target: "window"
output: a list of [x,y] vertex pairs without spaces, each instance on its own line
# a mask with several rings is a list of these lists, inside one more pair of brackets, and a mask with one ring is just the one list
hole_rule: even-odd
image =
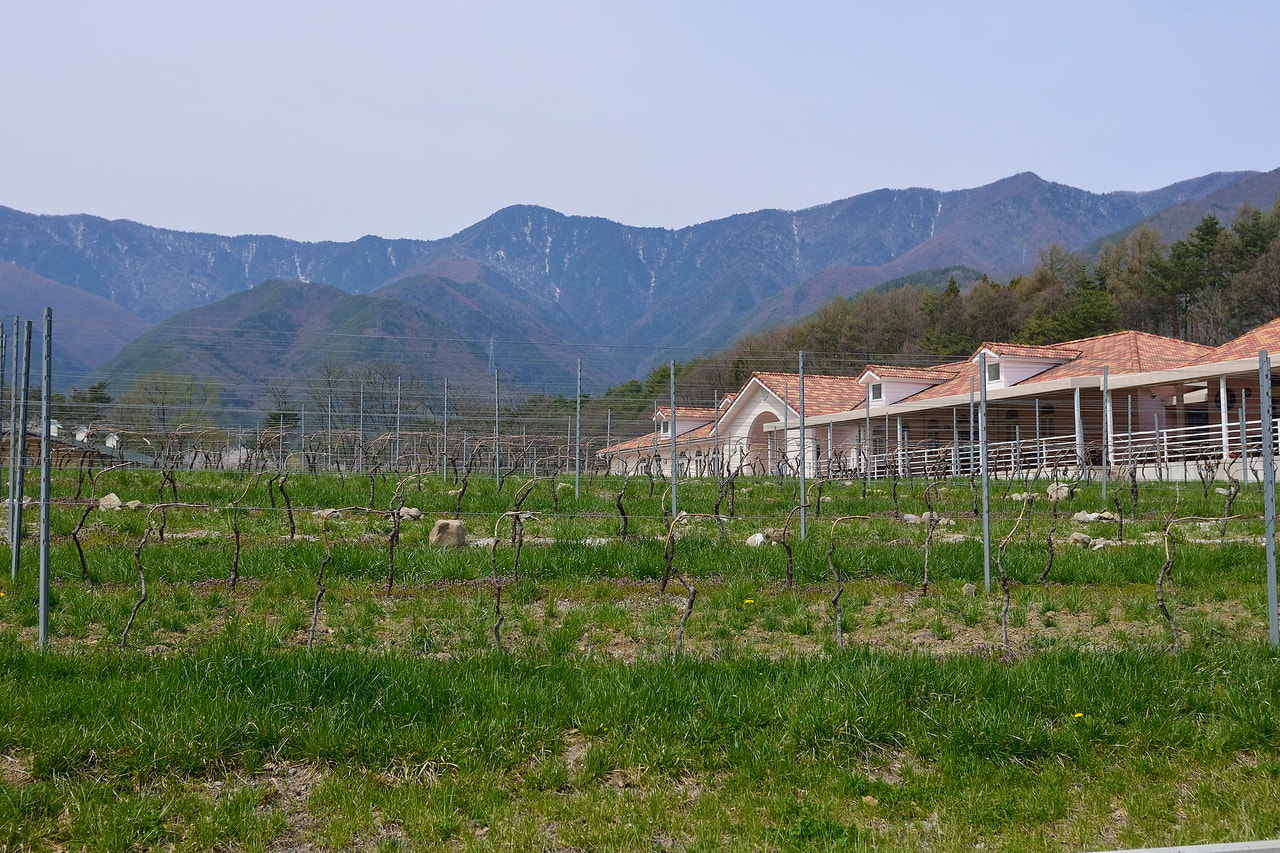
[[999,382],[1001,377],[1000,363],[996,361],[988,362],[986,368],[988,382]]
[[883,400],[883,388],[882,383],[875,383],[871,385],[871,399],[874,401]]
[[670,434],[670,422],[665,420],[661,422],[661,426],[660,430],[661,434],[665,436]]

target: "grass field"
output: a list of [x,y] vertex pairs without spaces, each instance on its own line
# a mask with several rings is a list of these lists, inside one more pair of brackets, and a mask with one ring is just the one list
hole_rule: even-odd
[[[1060,505],[1009,499],[1046,484],[993,486],[993,591],[984,591],[981,527],[968,481],[944,483],[931,501],[946,520],[933,531],[898,516],[925,513],[924,483],[826,483],[808,513],[806,539],[789,524],[793,584],[787,584],[787,548],[744,546],[750,533],[783,527],[798,498],[794,481],[739,480],[730,519],[689,518],[676,526],[671,566],[698,594],[673,580],[664,593],[666,485],[633,478],[626,486],[627,540],[615,502],[622,481],[584,478],[579,499],[561,483],[535,482],[528,495],[517,579],[508,516],[521,481],[472,478],[463,494],[452,480],[290,476],[293,536],[283,495],[264,477],[180,472],[161,500],[158,474],[121,469],[101,474],[93,490],[143,502],[142,509],[90,512],[80,532],[88,581],[72,538],[91,491],[70,472],[55,481],[51,651],[36,652],[36,554],[29,541],[18,581],[0,581],[0,849],[741,850],[1079,850],[1280,836],[1280,656],[1268,646],[1260,493],[1256,485],[1240,494],[1222,531],[1225,497],[1196,485],[1141,484],[1136,507],[1126,484],[1104,504],[1097,483]],[[477,545],[441,550],[426,543],[431,522],[459,511]],[[1097,551],[1066,544],[1073,531],[1117,542],[1118,523],[1072,521],[1076,510],[1122,513],[1125,540]],[[1171,514],[1176,548],[1164,600],[1178,630],[1178,650],[1155,593]],[[715,483],[681,483],[680,509],[711,514],[717,498]],[[425,515],[399,524],[389,593],[390,507],[402,501]],[[842,647],[838,647],[828,546],[842,578]],[[1000,567],[1010,576],[1005,648]],[[140,592],[141,564],[148,596],[119,647]],[[307,652],[321,566],[325,588]],[[1052,525],[1055,560],[1041,584]],[[231,587],[238,529],[240,581]],[[346,508],[322,521],[315,509]]]

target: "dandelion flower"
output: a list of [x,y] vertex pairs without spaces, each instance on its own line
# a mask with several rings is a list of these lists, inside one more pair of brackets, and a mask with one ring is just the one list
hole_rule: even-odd
[[1076,712],[1074,715],[1075,718],[1080,718],[1084,716],[1085,715],[1081,712]]
[[751,598],[747,598],[746,600],[745,598],[743,603],[747,605],[754,604],[755,600]]

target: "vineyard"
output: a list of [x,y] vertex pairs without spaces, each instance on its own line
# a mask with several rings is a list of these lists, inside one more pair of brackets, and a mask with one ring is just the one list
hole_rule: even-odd
[[[106,461],[53,473],[49,652],[36,652],[35,546],[26,548],[17,578],[0,586],[0,846],[9,849],[626,849],[1082,849],[1270,837],[1280,832],[1274,806],[1280,774],[1280,668],[1267,640],[1263,502],[1259,484],[1133,482],[1102,484],[1009,478],[992,485],[990,590],[986,583],[977,486],[969,479],[810,481],[803,509],[796,479],[740,476],[679,481],[676,517],[665,479],[505,468],[495,477],[463,464],[420,473],[148,469]],[[461,522],[465,545],[441,542]]]

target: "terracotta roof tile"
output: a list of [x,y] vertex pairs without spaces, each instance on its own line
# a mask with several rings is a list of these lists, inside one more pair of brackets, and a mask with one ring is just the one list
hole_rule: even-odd
[[[654,433],[647,433],[640,436],[624,441],[609,445],[596,452],[599,455],[609,453],[616,453],[639,449],[647,448],[655,446],[656,441]],[[669,436],[665,440],[669,443]]]
[[951,374],[951,378],[944,382],[925,389],[906,399],[912,401],[930,399],[968,392],[970,377],[977,379],[978,369],[976,364],[967,360],[942,365],[934,369],[943,370]]
[[[1175,368],[1200,361],[1213,350],[1200,345],[1138,331],[1125,331],[1066,342],[1049,349],[1078,352],[1078,357],[1037,374],[1020,384],[1029,385],[1059,379],[1101,375],[1104,365],[1112,375],[1119,375]],[[966,362],[960,364],[944,365],[940,368],[958,372],[955,379],[926,389],[906,399],[912,402],[968,393],[971,377],[977,387],[978,373],[976,363]]]
[[1211,352],[1211,348],[1196,344],[1138,331],[1125,331],[1063,343],[1081,350],[1081,357],[1050,369],[1033,377],[1031,382],[1041,382],[1074,377],[1101,375],[1103,366],[1107,366],[1112,376],[1176,368],[1199,361]]
[[[655,437],[655,433],[647,433],[635,438],[607,446],[597,451],[596,455],[614,454],[636,450],[648,450],[655,449],[660,452],[668,452],[671,445],[671,439],[670,435]],[[700,440],[711,438],[714,434],[715,423],[700,426],[692,430],[677,434],[676,440],[677,448]]]
[[[864,403],[866,388],[854,377],[842,376],[814,375],[805,375],[805,413],[806,417],[853,410]],[[799,411],[799,374],[757,372],[752,376],[780,398],[784,398],[793,411]]]
[[926,368],[889,365],[867,365],[863,373],[864,377],[868,371],[882,379],[904,379],[937,382],[943,382],[956,378],[956,371],[943,367],[930,367]]
[[1083,352],[1079,349],[1059,345],[1049,346],[1028,345],[997,342],[984,342],[979,350],[985,349],[999,356],[1052,359],[1050,360],[1069,360],[1079,357]]
[[[714,419],[716,415],[716,410],[712,407],[702,407],[676,406],[676,412],[677,418],[698,419]],[[658,406],[655,413],[661,415],[665,418],[670,414],[670,406]]]
[[1213,350],[1211,356],[1202,360],[1203,363],[1251,358],[1257,357],[1259,351],[1266,350],[1269,354],[1280,353],[1280,318],[1277,318]]

